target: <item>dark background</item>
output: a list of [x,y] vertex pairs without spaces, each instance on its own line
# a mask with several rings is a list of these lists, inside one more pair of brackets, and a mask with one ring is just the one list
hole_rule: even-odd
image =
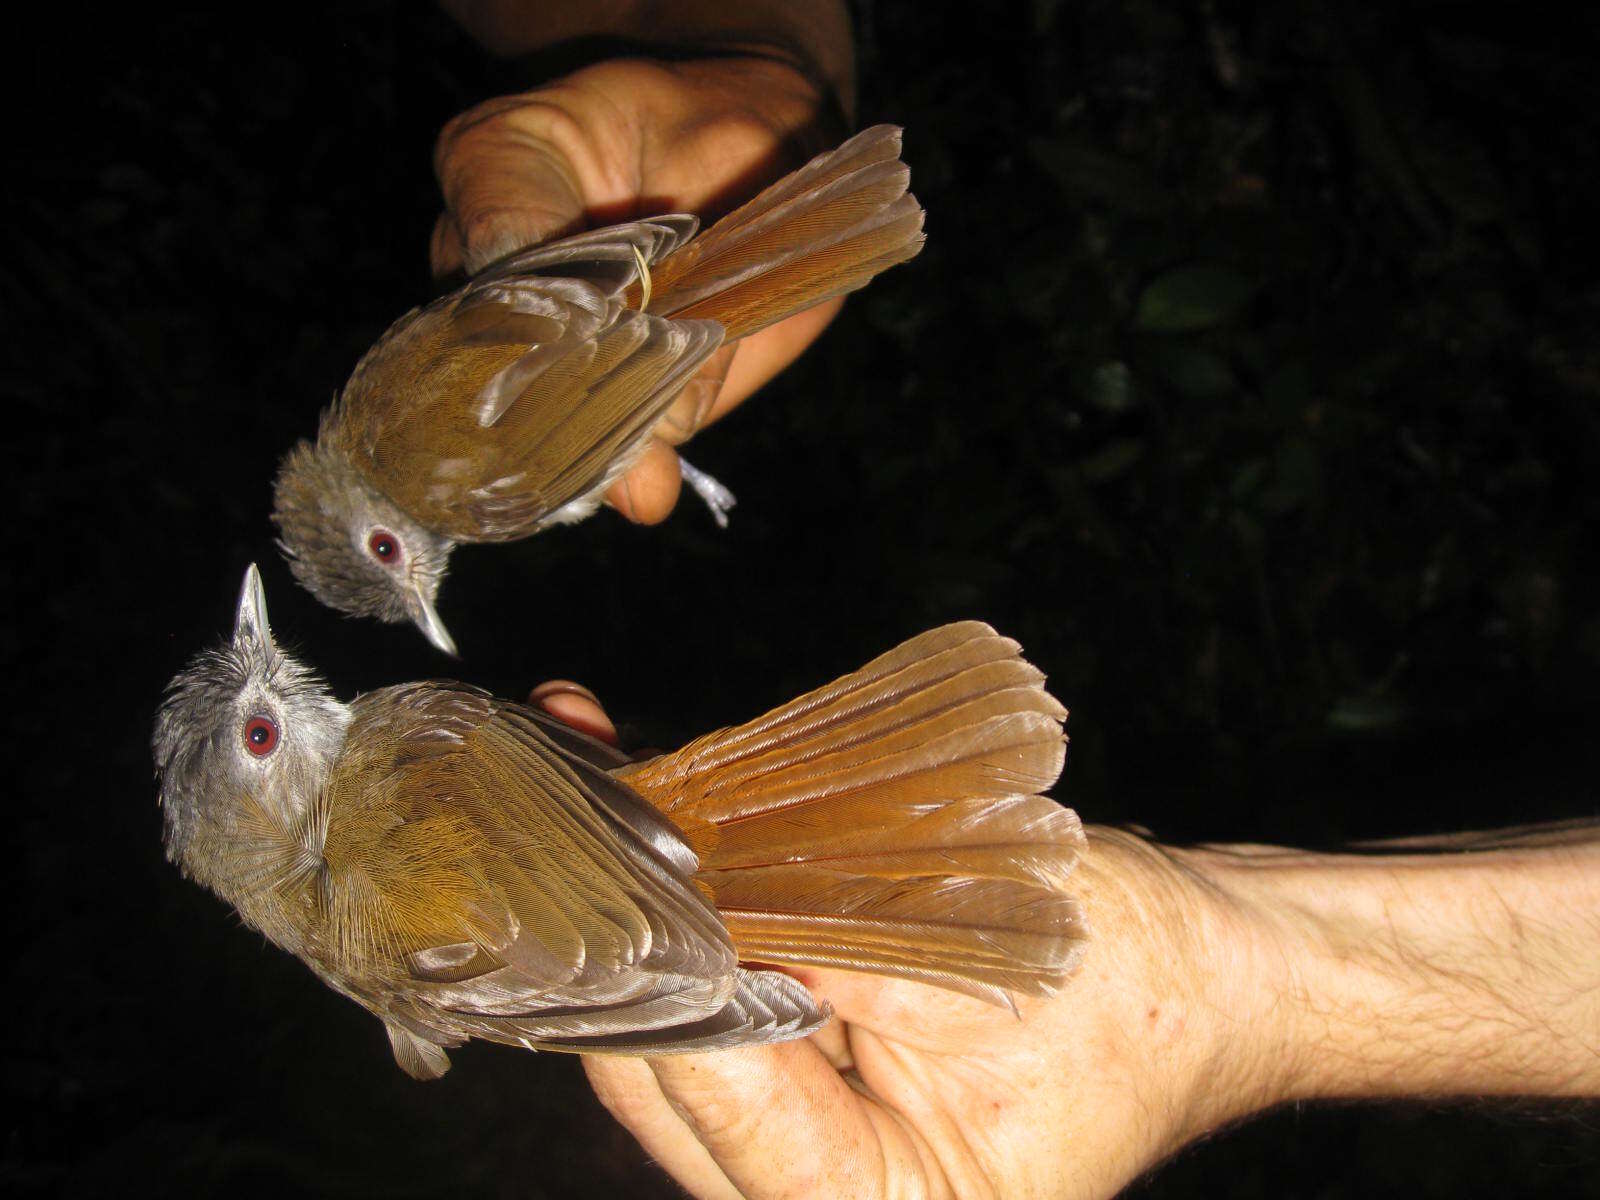
[[[899,121],[930,231],[926,253],[865,292],[800,365],[694,447],[742,500],[727,534],[689,503],[664,528],[635,529],[611,514],[507,549],[461,552],[442,601],[469,679],[511,695],[556,674],[592,684],[638,744],[666,745],[767,708],[938,621],[979,615],[1019,638],[1074,712],[1063,798],[1093,821],[1140,821],[1170,840],[1239,838],[1306,844],[1596,814],[1590,718],[1600,668],[1595,519],[1600,513],[1600,296],[1592,248],[1600,106],[1594,20],[1443,4],[1036,2],[953,14],[914,0],[860,0],[864,121]],[[379,1025],[269,946],[163,861],[146,736],[162,686],[194,650],[227,629],[243,565],[262,563],[275,627],[345,693],[452,669],[412,632],[341,621],[296,588],[271,546],[267,516],[272,468],[391,318],[429,294],[430,142],[444,119],[481,98],[533,84],[546,67],[492,63],[431,7],[360,3],[313,14],[280,8],[231,17],[153,7],[115,18],[62,8],[37,40],[15,37],[0,283],[8,457],[5,668],[12,687],[5,1152],[0,1184],[33,1192],[526,1196],[672,1194],[669,1185],[589,1096],[574,1060],[469,1046],[443,1082],[418,1086],[394,1069]],[[1307,1106],[1211,1139],[1134,1191],[1147,1196],[1600,1196],[1600,1121],[1592,1107]]]

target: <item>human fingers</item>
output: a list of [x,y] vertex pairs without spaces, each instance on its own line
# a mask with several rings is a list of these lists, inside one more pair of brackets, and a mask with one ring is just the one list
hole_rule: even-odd
[[704,427],[720,419],[798,358],[825,329],[843,305],[842,298],[818,305],[721,349],[710,357],[659,420],[655,435],[672,445],[682,445]]
[[699,429],[720,419],[791,363],[818,337],[842,306],[842,300],[834,300],[794,316],[716,353],[658,422],[654,438],[639,461],[605,493],[607,502],[627,519],[642,524],[656,524],[672,513],[681,493],[681,473],[674,447],[688,441]]
[[612,745],[618,742],[617,730],[593,693],[579,684],[565,680],[551,680],[536,687],[529,693],[529,703],[537,705],[566,724]]
[[715,404],[700,423],[702,427],[719,419],[797,359],[822,333],[843,307],[843,297],[816,306],[741,340]]
[[703,63],[663,64],[634,59],[595,64],[530,92],[491,99],[451,119],[436,139],[434,165],[446,209],[435,228],[430,251],[436,274],[463,268],[470,274],[510,252],[581,227],[624,221],[645,211],[701,211],[731,190],[746,192],[780,174],[786,162],[785,145],[814,115],[816,100],[766,63],[723,58]]
[[605,494],[606,501],[628,520],[643,524],[655,524],[665,519],[675,506],[682,488],[682,480],[678,454],[671,446],[657,438],[652,438],[641,457],[628,472],[609,488]]
[[690,1193],[705,1200],[735,1199],[740,1195],[682,1115],[668,1101],[646,1059],[611,1056],[583,1056],[582,1065],[598,1099],[635,1138],[647,1155],[670,1173]]
[[509,253],[580,226],[593,199],[587,177],[594,169],[578,161],[591,137],[559,103],[540,92],[492,99],[453,118],[441,132],[435,146],[435,171],[444,201],[444,211],[436,223],[429,251],[436,276],[464,268],[469,274]]
[[[824,1195],[870,1197],[923,1189],[936,1194],[944,1190],[924,1165],[932,1161],[919,1137],[886,1108],[852,1088],[816,1046],[805,1040],[772,1046],[723,1051],[713,1054],[664,1056],[647,1061],[661,1092],[729,1182],[750,1200],[777,1200]],[[682,1183],[690,1184],[672,1162],[662,1161]]]

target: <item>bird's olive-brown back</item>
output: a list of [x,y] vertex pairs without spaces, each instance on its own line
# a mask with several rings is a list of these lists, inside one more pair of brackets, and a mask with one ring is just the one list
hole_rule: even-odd
[[624,310],[589,284],[528,275],[473,285],[398,321],[358,365],[340,399],[328,431],[334,442],[383,494],[422,525],[457,541],[510,540],[528,535],[564,506],[605,486],[641,443],[694,369],[720,343],[720,329],[709,322],[678,322]]
[[717,346],[864,285],[877,273],[916,254],[922,244],[922,209],[909,193],[898,128],[878,125],[781,180],[696,238],[693,218],[668,216],[586,233],[521,253],[485,271],[463,289],[398,321],[358,365],[341,397],[330,429],[336,445],[375,487],[423,527],[457,541],[499,541],[527,536],[609,485],[630,466],[672,400]]
[[545,735],[533,713],[457,685],[417,684],[374,692],[355,701],[349,736],[327,786],[323,892],[327,966],[336,974],[388,980],[399,989],[447,982],[455,995],[473,990],[474,980],[498,996],[547,997],[570,986],[616,991],[620,976],[721,977],[732,969],[732,950],[717,916],[689,880],[694,861],[669,825],[596,768],[584,764]]

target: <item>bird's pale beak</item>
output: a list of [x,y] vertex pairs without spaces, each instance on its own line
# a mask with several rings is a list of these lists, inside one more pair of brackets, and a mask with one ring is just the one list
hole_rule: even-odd
[[412,596],[413,606],[413,619],[426,638],[437,648],[451,657],[458,657],[458,651],[454,641],[440,619],[432,601],[421,587],[413,587]]
[[264,590],[259,572],[255,564],[251,562],[245,573],[237,609],[233,637],[235,641],[246,640],[258,640],[267,647],[272,646],[268,622]]

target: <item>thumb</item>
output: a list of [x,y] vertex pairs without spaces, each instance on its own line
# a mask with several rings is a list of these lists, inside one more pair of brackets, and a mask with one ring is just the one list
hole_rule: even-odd
[[[903,1180],[921,1169],[910,1134],[888,1112],[853,1089],[811,1042],[803,1040],[774,1046],[721,1051],[713,1054],[663,1056],[646,1060],[665,1101],[675,1111],[728,1182],[752,1200],[825,1196],[871,1197],[884,1194],[890,1180]],[[692,1172],[695,1159],[686,1154],[686,1165]]]
[[529,118],[542,110],[530,97],[504,97],[484,103],[454,118],[440,133],[433,161],[446,208],[434,230],[430,254],[436,275],[463,268],[470,274],[514,251],[581,227],[586,210],[573,165],[552,139],[541,132],[541,122]]

